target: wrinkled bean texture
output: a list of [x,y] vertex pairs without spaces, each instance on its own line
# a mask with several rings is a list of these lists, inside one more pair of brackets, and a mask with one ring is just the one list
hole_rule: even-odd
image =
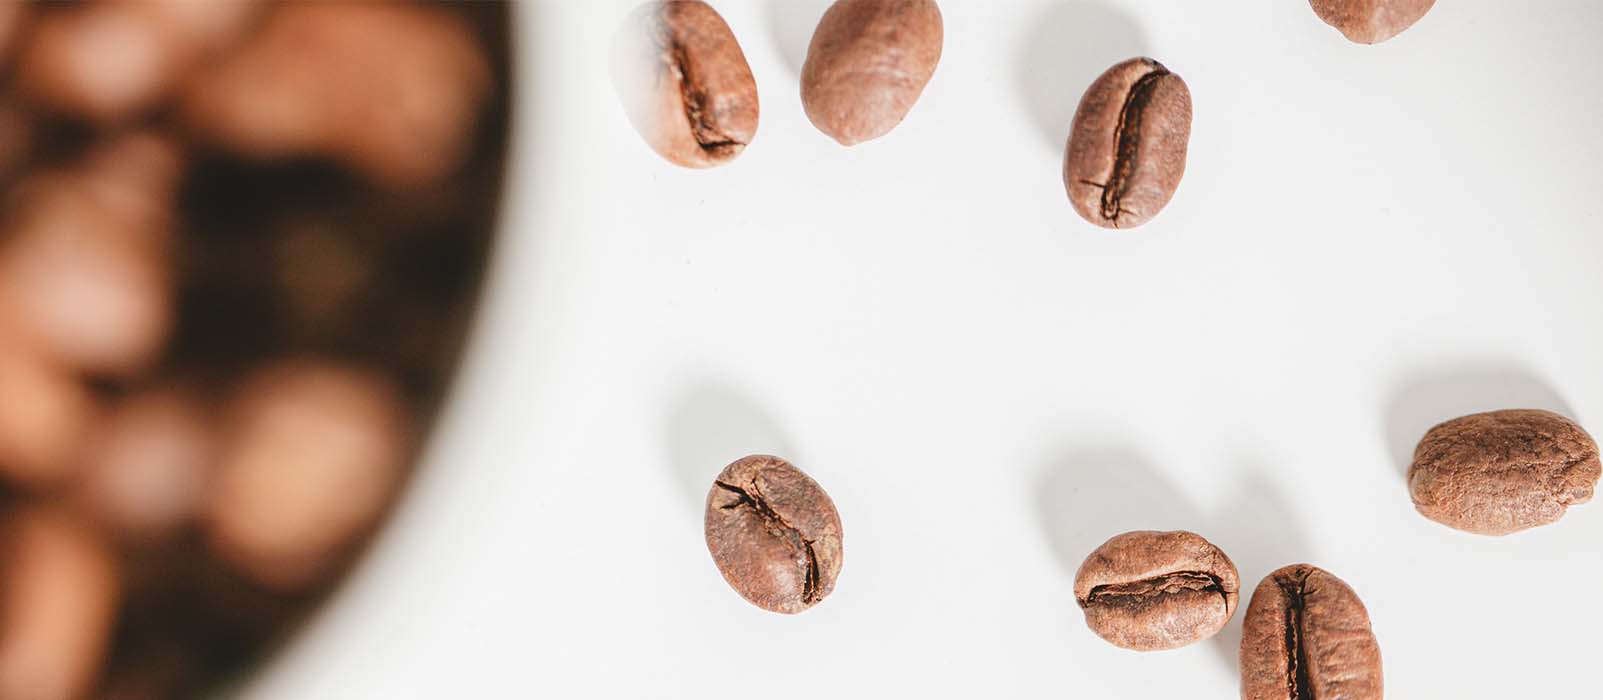
[[1323,21],[1339,30],[1351,41],[1364,44],[1374,44],[1390,39],[1413,25],[1431,9],[1436,0],[1310,0],[1313,9]]
[[921,95],[940,61],[945,36],[941,12],[933,0],[839,0],[826,11],[813,36],[801,76],[803,105],[808,117],[817,128],[843,145],[850,146],[884,136],[902,122]]
[[1095,550],[1082,564],[1076,576],[1074,593],[1089,627],[1102,638],[1119,647],[1140,651],[1156,651],[1182,647],[1217,633],[1231,618],[1238,604],[1239,578],[1236,567],[1222,551],[1195,533],[1180,531],[1168,532],[1138,531],[1117,535]]
[[839,516],[831,499],[815,481],[783,459],[770,456],[750,456],[729,465],[718,476],[708,494],[705,518],[706,541],[715,563],[727,582],[749,602],[771,612],[795,614],[814,606],[832,592],[842,564],[842,532]]
[[1459,417],[1430,429],[1418,445],[1408,473],[1409,488],[1416,509],[1426,517],[1456,529],[1487,535],[1502,535],[1555,522],[1563,516],[1569,506],[1589,502],[1602,471],[1597,443],[1578,425],[1563,416],[1541,410],[1505,410]]
[[1063,175],[1068,196],[1076,211],[1089,222],[1105,228],[1133,228],[1147,222],[1166,206],[1179,186],[1185,171],[1192,118],[1191,96],[1184,81],[1155,60],[1137,57],[1112,67],[1091,85],[1078,106],[1067,147]]
[[1383,684],[1380,652],[1372,632],[1368,612],[1358,596],[1345,582],[1328,572],[1308,564],[1296,564],[1274,571],[1257,586],[1246,612],[1240,656],[1243,700],[1382,700]]
[[614,64],[614,82],[630,121],[652,149],[672,163],[688,168],[702,168],[725,164],[739,155],[754,138],[759,122],[759,102],[755,80],[736,37],[721,16],[703,1],[676,0],[646,4],[634,12],[621,35]]

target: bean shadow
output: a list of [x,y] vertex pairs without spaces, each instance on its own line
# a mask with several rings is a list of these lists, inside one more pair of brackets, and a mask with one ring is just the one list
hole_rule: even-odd
[[1132,530],[1204,530],[1207,524],[1188,501],[1156,470],[1144,458],[1119,448],[1076,452],[1063,455],[1050,462],[1037,484],[1037,506],[1040,522],[1053,553],[1066,574],[1072,578],[1086,555],[1115,535]]
[[1250,464],[1237,490],[1214,515],[1204,536],[1221,548],[1235,563],[1241,579],[1238,609],[1224,629],[1206,642],[1222,663],[1232,670],[1237,668],[1245,611],[1253,591],[1263,577],[1282,566],[1315,560],[1317,553],[1312,551],[1292,506],[1265,476],[1268,468]]
[[663,438],[673,479],[679,486],[683,501],[697,513],[703,509],[707,493],[713,480],[724,467],[742,457],[753,454],[771,454],[793,459],[792,444],[781,427],[756,401],[735,386],[718,382],[701,382],[685,387],[675,394],[668,407],[663,427]]
[[1046,144],[1055,151],[1061,150],[1066,142],[1074,113],[1085,90],[1102,72],[1118,62],[1147,53],[1146,43],[1140,26],[1128,15],[1097,0],[1070,0],[1053,4],[1034,21],[1017,59],[1016,74],[1018,88]]
[[833,0],[769,0],[767,16],[771,37],[784,62],[791,70],[793,77],[799,78],[813,33],[820,19]]
[[1424,374],[1404,383],[1392,396],[1385,410],[1384,427],[1389,453],[1400,476],[1405,476],[1418,441],[1433,426],[1459,416],[1485,411],[1520,408],[1542,409],[1573,417],[1571,407],[1551,385],[1523,369],[1495,367]]

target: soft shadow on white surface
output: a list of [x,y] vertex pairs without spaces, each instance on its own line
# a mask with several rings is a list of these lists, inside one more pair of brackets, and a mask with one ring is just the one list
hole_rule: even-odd
[[1129,451],[1115,448],[1090,450],[1062,455],[1050,462],[1036,486],[1038,515],[1048,541],[1060,565],[1071,580],[1086,556],[1111,537],[1131,530],[1192,530],[1200,533],[1206,529],[1206,523],[1184,497],[1145,460]]
[[768,0],[767,18],[771,37],[787,67],[791,69],[793,76],[799,77],[813,33],[825,10],[832,4],[832,0]]
[[782,428],[755,400],[739,389],[726,383],[706,381],[690,385],[676,392],[668,408],[663,428],[663,435],[673,476],[686,503],[698,511],[702,509],[713,480],[724,467],[742,457],[753,454],[771,454],[793,460],[794,454]]
[[1431,427],[1454,418],[1475,413],[1505,409],[1543,409],[1573,418],[1574,414],[1568,403],[1552,386],[1525,370],[1514,368],[1483,368],[1421,374],[1406,382],[1392,394],[1385,411],[1385,428],[1388,450],[1400,475],[1406,475],[1417,443]]
[[1236,566],[1240,576],[1240,591],[1237,611],[1225,628],[1207,642],[1225,666],[1233,670],[1237,668],[1243,621],[1251,595],[1260,580],[1271,571],[1290,564],[1307,562],[1317,564],[1292,505],[1264,475],[1282,465],[1250,464],[1246,474],[1230,501],[1215,513],[1207,532],[1202,533],[1223,550]]
[[1020,91],[1042,136],[1051,149],[1061,150],[1066,142],[1075,110],[1086,88],[1106,69],[1123,60],[1147,54],[1143,31],[1130,16],[1097,0],[1072,0],[1054,4],[1033,23],[1017,60],[1017,80]]

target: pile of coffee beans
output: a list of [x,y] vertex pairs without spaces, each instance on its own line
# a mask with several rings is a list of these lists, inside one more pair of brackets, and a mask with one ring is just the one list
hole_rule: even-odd
[[442,396],[477,294],[500,190],[509,80],[505,6],[413,2],[273,4],[249,0],[0,4],[0,595],[0,699],[17,700],[202,697],[285,639],[347,571],[406,480],[419,437]]
[[[1577,423],[1550,412],[1513,409],[1456,418],[1431,429],[1421,440],[1408,473],[1408,488],[1421,515],[1465,532],[1498,536],[1556,522],[1570,506],[1589,501],[1603,471],[1597,444]],[[756,83],[733,31],[711,7],[698,0],[661,0],[639,7],[620,36],[616,86],[633,124],[653,149],[676,165],[704,167],[728,163],[753,141],[758,121]],[[1191,93],[1181,77],[1156,60],[1137,56],[1109,68],[1084,91],[1069,132],[1061,177],[1072,207],[1085,221],[1109,229],[1135,228],[1155,217],[1173,197],[1185,173],[1192,119]],[[841,569],[842,535],[839,515],[820,485],[778,457],[751,456],[727,466],[709,489],[705,518],[707,545],[723,578],[747,601],[769,611],[794,614],[816,605],[834,589]],[[823,14],[813,37],[799,83],[803,109],[817,129],[847,147],[885,136],[907,117],[940,62],[945,27],[933,0],[838,0]],[[1308,564],[1292,564],[1265,575],[1249,599],[1240,652],[1242,697],[1248,700],[1379,700],[1383,695],[1381,657],[1365,606],[1351,587],[1332,573]],[[1192,532],[1139,531],[1114,536],[1086,558],[1074,580],[1074,593],[1090,630],[1115,646],[1142,652],[1180,648],[1219,633],[1235,613],[1241,591],[1238,569],[1220,548]],[[1356,43],[1372,44],[1392,38],[1423,18],[1435,0],[1309,0],[1316,15]]]

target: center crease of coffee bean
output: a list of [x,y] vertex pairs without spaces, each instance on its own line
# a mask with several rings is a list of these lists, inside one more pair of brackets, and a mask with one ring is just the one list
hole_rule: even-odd
[[686,49],[682,43],[670,40],[668,44],[672,68],[678,78],[684,107],[693,136],[701,149],[715,156],[722,156],[724,151],[745,145],[720,132],[712,122],[706,106],[707,96],[704,90],[697,90],[695,78],[690,69]]
[[725,510],[743,507],[750,507],[768,523],[773,534],[782,536],[803,551],[806,563],[806,570],[804,574],[802,597],[804,603],[811,604],[818,600],[818,589],[819,569],[812,541],[802,536],[799,530],[790,524],[771,507],[763,496],[755,481],[750,482],[749,488],[743,488],[721,481],[714,481],[716,486],[736,494],[740,500],[721,508]]
[[1227,600],[1220,578],[1206,572],[1182,571],[1136,581],[1095,586],[1080,604],[1082,608],[1099,603],[1122,604],[1134,604],[1144,599],[1170,595],[1184,591],[1211,591],[1219,594],[1223,603]]
[[1286,599],[1285,639],[1288,697],[1294,700],[1313,700],[1313,690],[1308,680],[1306,652],[1302,643],[1303,633],[1303,614],[1306,604],[1306,584],[1308,572],[1300,572],[1295,577],[1277,579],[1277,583]]
[[1146,109],[1156,90],[1158,81],[1171,73],[1160,64],[1153,63],[1154,70],[1136,81],[1126,97],[1114,135],[1116,154],[1114,168],[1103,190],[1100,215],[1116,224],[1124,212],[1121,201],[1127,190],[1136,165],[1136,161],[1140,148],[1139,132]]

